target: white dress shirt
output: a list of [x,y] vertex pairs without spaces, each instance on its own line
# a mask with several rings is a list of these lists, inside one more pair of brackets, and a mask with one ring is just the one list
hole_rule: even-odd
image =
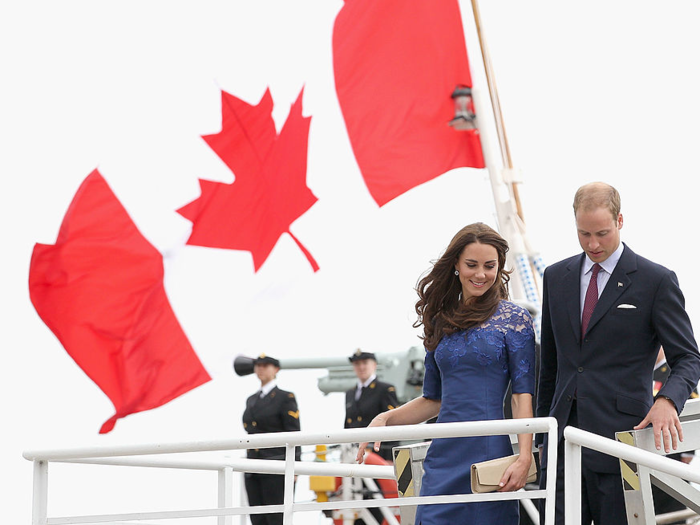
[[[602,294],[603,290],[620,259],[624,249],[624,245],[621,241],[618,247],[606,260],[598,264],[602,267],[597,276],[598,298]],[[580,282],[580,314],[582,317],[584,306],[586,292],[590,282],[592,268],[595,263],[586,255],[581,271]]]
[[358,380],[355,395],[355,400],[358,401],[361,395],[362,389],[370,385],[376,378],[376,374],[373,374],[368,380],[363,383]]
[[276,387],[276,382],[277,381],[273,380],[264,385],[259,391],[259,397],[262,398],[266,396],[270,391]]

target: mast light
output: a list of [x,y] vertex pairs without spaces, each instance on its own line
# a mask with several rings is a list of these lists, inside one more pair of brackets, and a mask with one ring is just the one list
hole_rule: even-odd
[[474,109],[471,88],[463,85],[458,85],[453,92],[451,96],[455,104],[455,115],[453,119],[448,122],[455,130],[475,130],[476,126]]

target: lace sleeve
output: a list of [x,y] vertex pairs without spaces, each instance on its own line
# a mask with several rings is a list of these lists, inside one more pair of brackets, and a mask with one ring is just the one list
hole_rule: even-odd
[[535,333],[532,319],[527,310],[516,306],[510,313],[506,338],[509,372],[512,384],[513,393],[527,393],[534,394],[535,386]]

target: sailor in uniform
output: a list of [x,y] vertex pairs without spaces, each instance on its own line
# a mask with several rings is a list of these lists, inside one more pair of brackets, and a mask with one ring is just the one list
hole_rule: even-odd
[[[280,368],[279,360],[262,354],[254,360],[254,371],[261,383],[260,389],[247,399],[243,419],[244,429],[250,434],[293,431],[300,431],[299,411],[294,393],[278,389],[276,382],[276,375]],[[284,500],[284,475],[245,473],[245,486],[250,506],[282,504]],[[254,459],[268,459],[285,460],[285,447],[275,448],[247,449],[247,457]],[[253,525],[283,525],[283,513],[249,515]],[[300,447],[296,448],[296,461],[300,461]]]
[[[362,428],[367,427],[374,417],[383,412],[396,408],[399,405],[394,385],[377,380],[376,372],[377,363],[375,354],[358,349],[349,359],[353,366],[357,379],[357,386],[346,392],[346,412],[344,428]],[[396,446],[396,442],[382,442],[379,454],[388,461],[392,461],[392,447]]]

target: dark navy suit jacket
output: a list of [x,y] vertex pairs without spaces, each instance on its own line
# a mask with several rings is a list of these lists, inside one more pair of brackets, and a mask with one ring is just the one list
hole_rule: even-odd
[[[673,272],[636,254],[625,245],[622,255],[603,291],[594,311],[585,337],[581,337],[580,274],[585,254],[572,257],[548,267],[544,273],[541,337],[541,364],[537,416],[552,416],[558,420],[560,440],[569,418],[573,400],[577,400],[578,428],[614,439],[616,431],[630,430],[644,419],[653,404],[652,375],[659,348],[662,344],[672,372],[657,396],[669,397],[680,412],[700,377],[700,357],[677,277]],[[584,448],[583,463],[596,472],[618,472],[619,459]],[[546,467],[546,446],[542,464]]]

